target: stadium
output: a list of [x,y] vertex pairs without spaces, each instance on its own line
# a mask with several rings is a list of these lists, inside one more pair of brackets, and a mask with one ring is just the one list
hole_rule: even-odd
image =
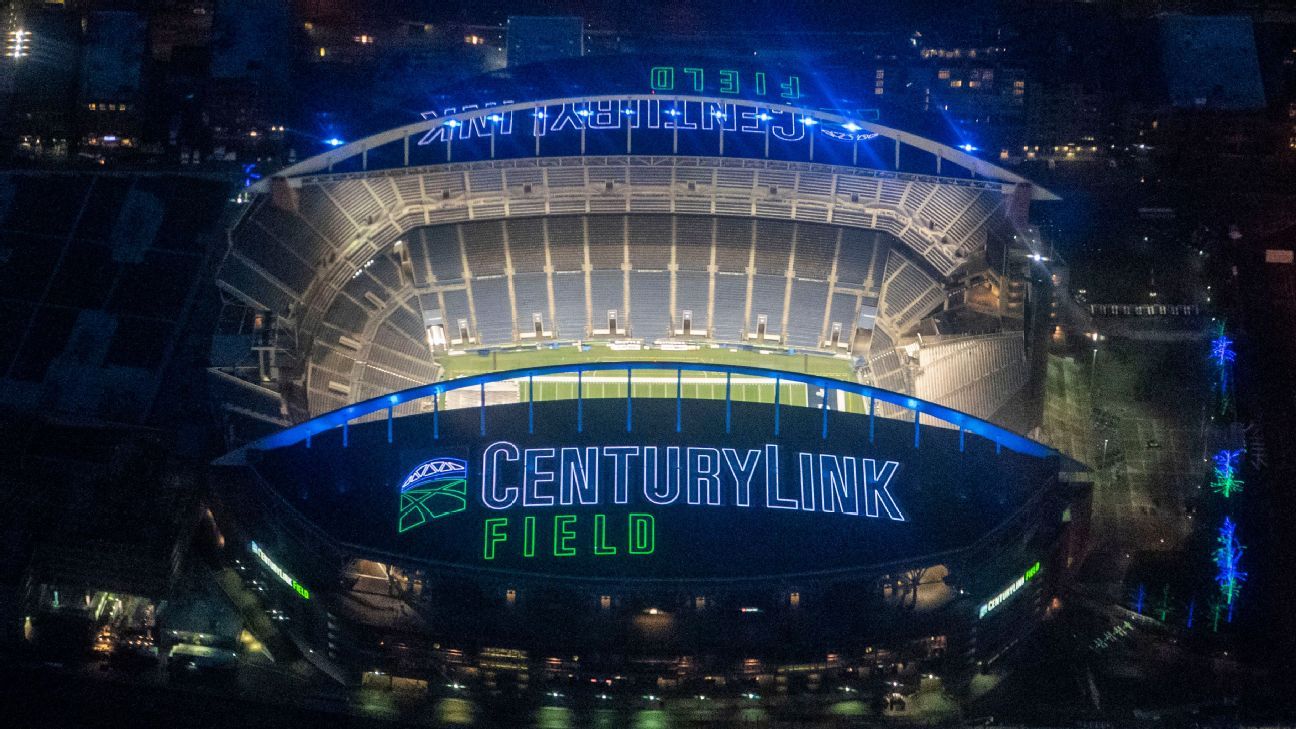
[[543,87],[483,82],[480,94],[417,122],[335,147],[251,184],[217,279],[226,303],[213,351],[213,383],[234,449],[218,463],[215,516],[225,540],[265,576],[303,651],[336,676],[402,676],[490,688],[591,687],[607,692],[794,691],[876,672],[967,671],[994,661],[1040,619],[1078,538],[1067,459],[1027,437],[1041,417],[1041,366],[1052,288],[1027,212],[1052,194],[959,148],[879,124],[803,92],[799,77],[770,71],[651,65],[637,81],[608,82],[609,95],[550,96]]

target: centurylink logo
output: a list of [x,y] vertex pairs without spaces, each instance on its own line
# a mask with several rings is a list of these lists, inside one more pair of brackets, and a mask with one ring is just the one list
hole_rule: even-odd
[[438,457],[424,462],[411,471],[402,484],[400,491],[400,513],[398,531],[402,533],[436,519],[464,511],[466,507],[466,488],[467,466],[466,461],[456,458]]

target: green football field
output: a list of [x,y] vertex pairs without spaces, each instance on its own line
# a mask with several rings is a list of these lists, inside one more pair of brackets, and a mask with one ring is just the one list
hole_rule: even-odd
[[[679,351],[665,350],[616,350],[600,345],[592,345],[583,350],[574,346],[493,352],[486,355],[466,354],[439,359],[448,379],[487,372],[583,362],[650,361],[664,363],[679,362],[739,365],[811,374],[849,381],[854,381],[854,372],[848,360],[820,356],[796,355],[715,348]],[[672,398],[676,397],[677,375],[675,370],[637,370],[633,374],[634,398]],[[585,398],[625,398],[627,385],[625,372],[614,370],[582,374],[579,386]],[[697,399],[723,399],[725,395],[725,377],[724,373],[686,372],[678,384],[682,397]],[[774,403],[776,386],[772,380],[736,375],[731,379],[731,397],[739,401]],[[573,373],[534,379],[534,400],[541,401],[577,398],[578,377]],[[781,383],[779,401],[784,405],[806,406],[811,398],[810,387],[797,383]],[[865,413],[868,405],[857,395],[833,397],[829,407]],[[526,401],[532,395],[531,386],[526,380],[519,380],[519,400]]]

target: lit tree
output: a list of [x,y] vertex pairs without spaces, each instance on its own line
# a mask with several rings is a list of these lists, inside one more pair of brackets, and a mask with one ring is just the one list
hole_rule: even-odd
[[1226,516],[1220,528],[1214,557],[1217,570],[1216,581],[1220,590],[1220,598],[1231,616],[1233,605],[1240,593],[1241,585],[1246,580],[1246,572],[1241,569],[1241,561],[1244,549],[1236,537],[1236,524]]
[[1225,450],[1218,451],[1213,457],[1214,465],[1214,475],[1211,486],[1213,491],[1227,498],[1241,491],[1245,482],[1237,476],[1239,460],[1243,450]]

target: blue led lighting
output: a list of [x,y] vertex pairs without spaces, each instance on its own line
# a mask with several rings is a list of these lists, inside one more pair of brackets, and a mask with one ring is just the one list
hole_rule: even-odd
[[848,122],[842,125],[845,130],[852,132],[856,132],[863,128],[857,124],[853,122]]
[[493,114],[486,117],[486,119],[492,122],[496,122],[497,123],[503,121],[503,116],[499,114]]
[[1240,592],[1241,586],[1247,575],[1241,568],[1241,559],[1245,548],[1241,545],[1236,536],[1236,524],[1226,516],[1219,530],[1214,558],[1217,569],[1216,581],[1219,587],[1222,600],[1230,609]]
[[590,372],[675,369],[679,371],[721,373],[803,384],[816,389],[837,390],[891,404],[950,423],[1023,455],[1044,458],[1059,455],[1052,448],[994,424],[948,407],[902,394],[854,382],[807,374],[747,366],[693,363],[640,362],[577,363],[485,373],[420,386],[366,400],[319,416],[264,437],[249,444],[248,449],[265,450],[289,446],[305,441],[312,435],[341,427],[347,422],[398,404],[440,395],[453,390],[480,387],[484,384],[542,376]]
[[576,114],[582,117],[588,117],[593,113],[587,108],[583,108],[576,111]]
[[974,146],[970,143],[964,143],[956,146],[960,149],[966,152],[972,152],[979,151],[979,147]]
[[1223,367],[1227,364],[1235,361],[1236,354],[1232,347],[1234,341],[1222,333],[1211,342],[1211,358],[1218,367]]
[[447,127],[454,128],[461,126],[461,122],[452,118],[451,120],[446,121],[444,125]]
[[803,121],[803,124],[807,126],[813,126],[819,123],[816,119],[806,116]]
[[335,137],[324,140],[324,144],[329,146],[336,147],[343,145],[345,142],[338,138]]

